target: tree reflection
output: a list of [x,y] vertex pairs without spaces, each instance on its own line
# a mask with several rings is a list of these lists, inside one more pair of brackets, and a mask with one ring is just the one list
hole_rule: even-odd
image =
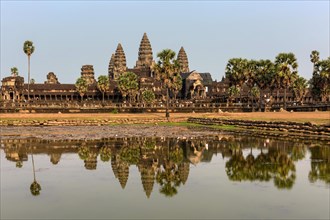
[[324,181],[325,183],[330,184],[330,148],[328,147],[317,146],[310,148],[311,156],[311,170],[309,173],[309,179],[312,183],[317,181],[318,180]]
[[38,196],[40,194],[41,188],[40,184],[36,181],[35,169],[34,160],[33,153],[31,153],[32,164],[33,170],[33,174],[34,180],[30,186],[30,190],[32,195],[34,196]]
[[252,153],[252,149],[245,159],[242,149],[235,147],[232,156],[226,163],[226,172],[229,179],[233,181],[270,181],[272,178],[274,181],[274,185],[279,189],[291,189],[294,184],[296,178],[295,167],[293,161],[286,152],[279,150],[275,148],[270,148],[266,154],[262,152],[255,158]]
[[[33,195],[40,195],[41,187],[35,178],[34,154],[40,154],[49,155],[51,164],[55,165],[59,163],[61,156],[67,153],[73,153],[78,154],[79,158],[84,161],[84,167],[89,170],[96,170],[98,159],[104,162],[111,162],[103,165],[110,165],[115,178],[119,183],[122,189],[126,187],[129,177],[130,166],[135,166],[139,170],[143,190],[147,198],[151,196],[155,185],[159,187],[159,193],[167,197],[172,197],[178,194],[181,186],[187,183],[191,164],[197,166],[202,162],[210,162],[213,155],[220,153],[225,161],[225,170],[229,181],[272,182],[277,189],[290,189],[294,186],[296,179],[296,171],[295,162],[305,158],[307,150],[306,145],[301,143],[258,138],[258,137],[226,135],[209,138],[165,138],[161,137],[145,138],[132,137],[103,139],[102,141],[92,140],[65,142],[60,143],[40,140],[35,143],[33,152],[31,156],[34,176],[30,189]],[[322,181],[330,184],[330,158],[329,147],[320,145],[310,148],[311,158],[311,170],[308,177],[311,182]],[[22,167],[23,163],[27,158],[30,141],[24,140],[20,141],[4,141],[3,147],[7,160],[13,161],[17,167]]]

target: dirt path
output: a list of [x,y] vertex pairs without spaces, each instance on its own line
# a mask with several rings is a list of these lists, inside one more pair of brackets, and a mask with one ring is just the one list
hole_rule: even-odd
[[[242,113],[231,113],[227,112],[219,113],[170,113],[170,119],[174,121],[186,121],[188,117],[199,117],[216,118],[237,119],[252,120],[275,121],[283,121],[306,122],[311,122],[317,124],[330,124],[330,111],[325,112],[292,112],[294,113],[286,112],[264,112]],[[39,120],[62,119],[78,120],[85,119],[133,119],[137,120],[150,119],[157,119],[164,118],[164,113],[153,113],[131,114],[126,114],[122,113],[118,114],[105,113],[91,114],[79,114],[81,113],[73,114],[45,114],[41,113],[41,114],[36,113],[32,114],[22,114],[16,113],[14,114],[0,114],[0,120]]]

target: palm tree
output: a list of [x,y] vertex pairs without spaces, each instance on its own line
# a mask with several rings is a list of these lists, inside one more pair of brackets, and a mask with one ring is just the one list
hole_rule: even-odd
[[256,98],[260,97],[260,89],[259,91],[258,87],[254,86],[254,88],[253,86],[251,90],[252,100],[252,112],[254,112],[254,99],[258,99]]
[[40,194],[41,188],[40,184],[36,181],[35,170],[34,162],[33,153],[31,153],[32,160],[33,172],[34,180],[32,184],[30,186],[30,190],[32,195],[36,196]]
[[118,87],[123,96],[129,95],[130,101],[131,103],[133,99],[135,100],[135,96],[139,88],[138,79],[136,74],[132,72],[125,72],[119,76],[118,83]]
[[12,67],[11,70],[11,75],[14,77],[18,76],[19,72],[18,74],[18,68],[16,67]]
[[250,100],[249,97],[250,94],[252,97],[252,111],[254,111],[254,97],[252,93],[252,89],[254,88],[256,83],[255,80],[256,80],[255,78],[257,63],[257,61],[253,60],[249,60],[247,64],[246,71],[246,80],[245,85],[247,85],[249,89],[248,101],[248,105]]
[[259,89],[260,98],[259,99],[259,111],[261,111],[262,105],[262,99],[263,95],[262,91],[268,87],[271,83],[274,76],[275,70],[274,64],[269,60],[260,60],[256,62],[256,69],[255,78],[255,82]]
[[310,56],[310,60],[313,64],[313,74],[317,73],[317,65],[320,59],[319,54],[319,52],[315,50],[311,52]]
[[[159,59],[159,60],[155,66],[154,69],[156,76],[162,83],[166,90],[166,117],[168,121],[169,119],[169,89],[172,88],[175,81],[177,82],[179,78],[178,76],[180,72],[180,66],[177,60],[175,60],[175,53],[173,50],[169,49],[165,49],[163,50],[156,55]],[[179,85],[178,88],[180,87]]]
[[[247,59],[237,58],[233,58],[228,61],[225,72],[226,76],[227,79],[228,77],[230,84],[230,86],[235,86],[239,88],[240,88],[240,92],[243,84],[246,80],[247,79],[248,65],[249,61]],[[241,98],[241,91],[240,93],[240,100]]]
[[33,42],[28,40],[24,42],[23,49],[24,53],[28,56],[28,100],[30,100],[29,91],[30,93],[30,58],[33,53],[35,49],[34,45],[33,47]]
[[296,79],[297,79],[298,75],[297,68],[298,68],[298,64],[294,54],[292,53],[281,53],[275,58],[276,72],[276,77],[281,83],[281,87],[284,88],[284,108],[286,111],[286,94],[287,90]]
[[81,97],[81,102],[83,99],[83,97],[88,90],[88,86],[87,82],[84,78],[80,77],[81,78],[78,78],[75,84],[76,89],[80,95]]
[[182,89],[182,78],[179,73],[175,73],[173,77],[173,81],[172,88],[174,95],[174,100],[176,100],[178,92]]
[[149,104],[153,102],[155,98],[155,95],[153,91],[151,90],[145,90],[144,92],[143,90],[142,96],[142,100],[147,103]]
[[323,60],[321,61],[319,65],[320,75],[322,83],[322,87],[321,92],[322,101],[326,100],[326,98],[327,96],[329,101],[330,99],[330,63],[330,57],[327,58],[329,59]]
[[100,91],[101,91],[102,95],[102,102],[104,102],[104,96],[105,92],[109,90],[109,77],[105,75],[102,75],[98,77],[97,86]]
[[293,85],[293,89],[295,96],[296,97],[298,102],[302,103],[304,101],[302,101],[304,97],[307,93],[307,81],[306,79],[302,77],[298,77],[297,80],[294,81]]
[[228,98],[229,104],[232,104],[233,99],[240,93],[240,89],[239,88],[235,86],[231,86],[228,90]]

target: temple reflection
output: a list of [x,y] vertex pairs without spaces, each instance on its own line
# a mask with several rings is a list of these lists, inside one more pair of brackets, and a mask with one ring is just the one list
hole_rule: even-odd
[[[148,199],[151,195],[157,184],[160,193],[170,198],[178,193],[179,188],[187,182],[191,166],[197,166],[201,163],[211,161],[214,156],[220,154],[225,162],[225,171],[229,180],[237,182],[244,181],[272,182],[277,189],[290,189],[294,186],[296,178],[296,162],[305,158],[308,151],[311,161],[311,167],[308,178],[310,182],[322,181],[330,185],[330,153],[329,146],[320,144],[315,146],[310,146],[305,144],[257,137],[224,135],[199,138],[166,138],[162,137],[144,138],[133,137],[129,138],[113,138],[98,140],[66,140],[56,141],[31,139],[17,140],[1,139],[1,149],[5,152],[6,159],[16,163],[16,167],[20,168],[29,159],[28,154],[32,157],[39,154],[48,155],[51,164],[58,165],[63,154],[78,154],[86,170],[96,170],[98,162],[108,163],[121,187],[125,189],[129,176],[130,166],[135,166],[140,174],[142,187]],[[31,193],[38,195],[41,188],[36,181],[35,176],[34,170],[34,180],[37,184],[31,185]]]

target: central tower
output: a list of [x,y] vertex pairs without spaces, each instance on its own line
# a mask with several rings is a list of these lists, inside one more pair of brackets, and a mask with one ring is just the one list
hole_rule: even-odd
[[153,55],[151,45],[146,33],[144,33],[144,34],[141,41],[138,54],[138,60],[137,60],[135,68],[140,69],[142,69],[147,68],[151,66],[153,61]]

